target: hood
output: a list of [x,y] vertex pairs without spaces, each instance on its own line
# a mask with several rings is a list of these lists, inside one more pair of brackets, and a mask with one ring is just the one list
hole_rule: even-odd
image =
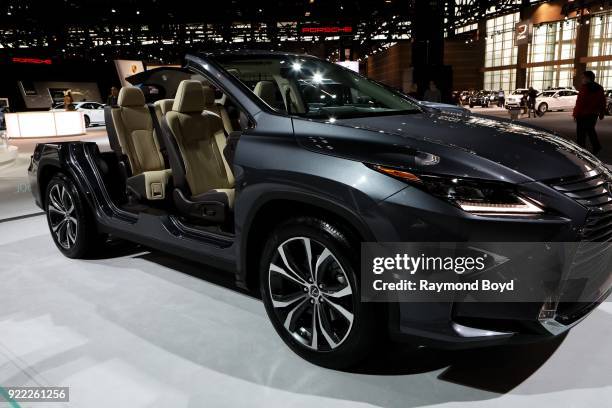
[[[465,116],[437,113],[425,113],[408,115],[342,119],[338,119],[334,125],[375,132],[377,138],[389,137],[387,144],[410,146],[415,142],[420,150],[425,146],[431,146],[429,153],[439,155],[441,164],[443,160],[461,162],[467,168],[478,168],[480,174],[486,168],[504,168],[511,171],[505,173],[520,176],[514,180],[547,180],[583,174],[603,165],[598,159],[577,145],[547,131],[517,124],[506,120],[497,120],[479,115]],[[406,142],[398,144],[398,138]],[[377,143],[384,143],[381,138]]]
[[443,112],[454,113],[467,114],[472,113],[467,109],[461,106],[434,102],[424,101],[417,101],[418,104],[427,108],[432,108],[437,109]]

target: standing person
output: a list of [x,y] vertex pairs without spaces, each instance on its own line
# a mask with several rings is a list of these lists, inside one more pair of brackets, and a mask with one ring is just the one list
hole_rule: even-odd
[[67,90],[64,95],[64,109],[67,111],[74,111],[75,109],[74,104],[74,100],[72,96],[71,90]]
[[107,99],[106,105],[111,106],[117,106],[118,102],[118,97],[119,91],[117,87],[113,86],[112,86],[110,90],[110,93]]
[[529,89],[527,95],[528,119],[529,118],[530,118],[533,111],[533,118],[537,117],[536,109],[535,108],[536,104],[537,92],[533,87],[529,87]]
[[573,112],[573,116],[577,125],[577,143],[581,146],[586,148],[586,137],[588,136],[590,141],[593,154],[599,153],[602,148],[595,129],[597,123],[597,119],[603,120],[605,116],[606,104],[606,97],[602,86],[595,82],[595,74],[591,71],[585,71],[582,76],[582,83]]
[[429,88],[425,91],[424,96],[424,100],[426,101],[439,103],[442,102],[441,93],[439,89],[438,89],[436,84],[433,80],[429,82]]
[[504,90],[500,88],[498,92],[498,107],[504,107],[505,105],[505,92]]

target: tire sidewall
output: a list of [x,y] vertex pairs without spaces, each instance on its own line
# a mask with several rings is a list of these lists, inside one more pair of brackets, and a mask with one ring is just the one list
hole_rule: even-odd
[[[63,174],[58,174],[51,179],[47,186],[45,193],[44,207],[48,225],[53,240],[58,249],[67,257],[72,258],[77,258],[81,257],[91,249],[89,239],[93,233],[91,222],[83,202],[76,186],[70,178]],[[69,193],[75,207],[77,223],[76,240],[75,244],[68,249],[64,248],[57,240],[55,233],[52,230],[48,207],[49,207],[49,195],[51,190],[55,185],[59,185],[65,187]]]
[[88,115],[84,115],[85,127],[87,128],[91,126],[91,121]]
[[[285,223],[276,229],[269,237],[264,247],[260,267],[260,281],[261,295],[268,315],[275,329],[285,343],[297,354],[303,358],[315,364],[326,367],[339,369],[349,367],[362,359],[362,355],[370,341],[371,329],[370,321],[372,321],[369,305],[360,301],[360,280],[355,268],[359,265],[357,257],[359,252],[351,249],[345,236],[333,226],[317,220],[304,220]],[[318,242],[328,248],[336,258],[344,270],[349,280],[353,294],[354,319],[350,334],[341,345],[330,351],[321,352],[308,349],[292,338],[276,315],[270,297],[268,275],[270,262],[279,245],[288,240],[300,236],[306,237]]]
[[538,111],[542,113],[546,113],[548,110],[548,105],[545,103],[539,104]]

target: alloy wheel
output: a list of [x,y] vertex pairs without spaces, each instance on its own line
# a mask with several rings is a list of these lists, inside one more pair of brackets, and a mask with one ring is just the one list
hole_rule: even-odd
[[324,352],[334,350],[344,342],[351,331],[354,319],[353,291],[347,274],[338,260],[330,250],[321,243],[306,237],[294,237],[280,244],[276,250],[269,266],[268,276],[270,297],[274,312],[285,329],[298,343],[311,350]]
[[78,223],[75,203],[73,198],[65,185],[55,184],[49,191],[47,210],[51,229],[57,241],[63,248],[68,250],[75,245],[77,238]]

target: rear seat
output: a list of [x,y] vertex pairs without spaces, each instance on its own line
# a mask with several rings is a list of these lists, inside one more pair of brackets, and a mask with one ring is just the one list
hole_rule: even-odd
[[116,153],[127,156],[131,169],[132,176],[127,179],[127,191],[141,199],[145,198],[149,200],[163,200],[166,195],[166,188],[172,174],[170,170],[166,168],[158,139],[159,135],[155,134],[151,115],[145,103],[145,97],[141,90],[135,87],[123,87],[120,91],[118,99],[118,107],[111,109],[111,117],[121,151]]

